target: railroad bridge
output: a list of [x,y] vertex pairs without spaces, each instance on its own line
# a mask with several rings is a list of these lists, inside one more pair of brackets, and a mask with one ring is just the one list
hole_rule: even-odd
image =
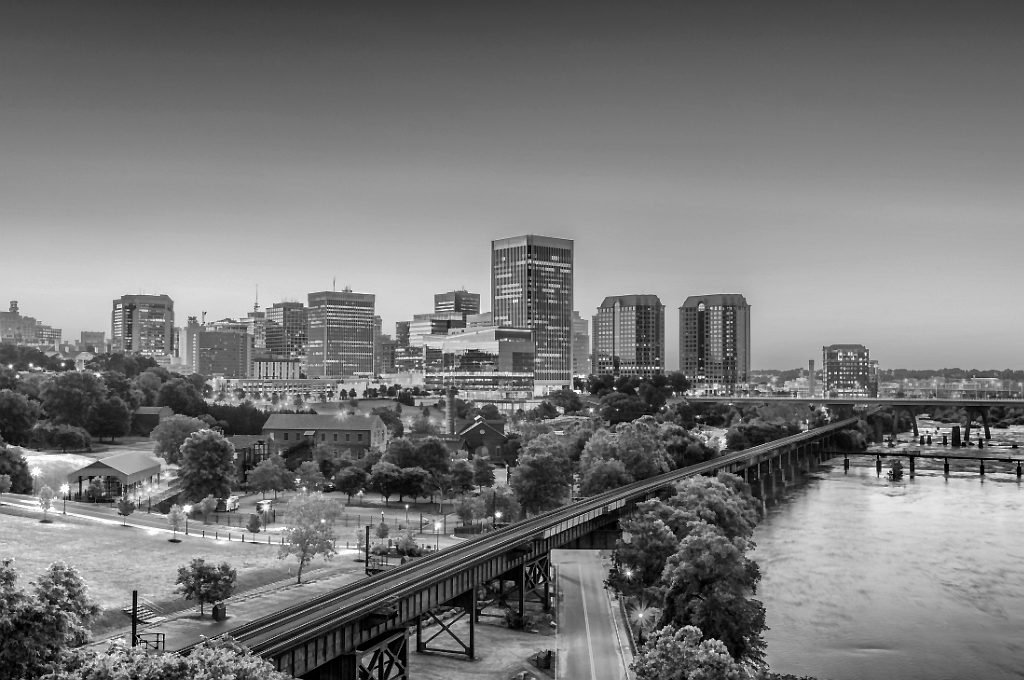
[[[482,607],[478,593],[489,583],[512,584],[503,594],[524,614],[529,599],[537,600],[544,609],[550,608],[550,552],[554,549],[612,548],[619,533],[619,519],[630,515],[638,503],[668,494],[676,482],[693,475],[713,475],[723,470],[737,474],[753,485],[754,494],[763,496],[796,474],[834,455],[834,433],[857,423],[857,417],[849,419],[622,487],[514,524],[457,545],[227,631],[225,632],[291,676],[319,680],[397,680],[409,677],[411,643],[419,651],[443,651],[434,646],[439,636],[455,640],[457,653],[471,659],[476,655],[475,629]],[[454,620],[442,620],[436,613],[453,607],[463,612],[456,617],[469,623],[457,632],[453,629]],[[425,620],[438,623],[437,628],[423,629]],[[172,651],[188,653],[187,647]]]

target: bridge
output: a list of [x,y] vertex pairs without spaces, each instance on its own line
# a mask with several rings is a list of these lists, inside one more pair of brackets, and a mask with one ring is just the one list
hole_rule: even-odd
[[[313,680],[408,679],[410,639],[414,634],[416,651],[449,651],[430,646],[440,634],[455,640],[459,655],[472,659],[476,653],[475,628],[483,606],[479,599],[480,586],[497,583],[499,590],[525,614],[528,600],[550,609],[550,550],[612,548],[619,533],[618,520],[631,514],[638,503],[667,494],[679,480],[696,475],[713,475],[725,470],[742,476],[760,498],[833,454],[835,433],[856,423],[858,418],[852,418],[625,486],[505,527],[326,594],[224,631],[287,674]],[[462,609],[455,619],[444,621],[435,614],[442,608]],[[468,632],[458,633],[452,627],[455,620],[468,621]],[[424,631],[424,619],[438,624],[438,630]],[[187,653],[195,644],[167,650]]]
[[[750,396],[735,397],[719,396],[686,396],[686,401],[690,403],[717,403],[743,405],[747,404],[784,403],[812,405],[823,405],[843,411],[850,411],[856,406],[861,406],[893,409],[893,418],[892,436],[897,436],[897,423],[900,412],[905,411],[913,415],[913,432],[915,437],[920,435],[915,417],[929,408],[937,407],[966,408],[968,417],[964,439],[970,441],[971,424],[975,415],[981,416],[986,440],[990,440],[989,409],[994,406],[1024,409],[1024,399],[954,399],[918,397],[905,398],[849,397],[796,397]],[[880,430],[875,438],[881,442]]]

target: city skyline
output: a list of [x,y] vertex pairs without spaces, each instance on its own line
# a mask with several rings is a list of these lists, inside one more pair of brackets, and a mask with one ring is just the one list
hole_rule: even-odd
[[[742,292],[752,306],[752,368],[802,367],[827,344],[864,343],[885,368],[1022,368],[1015,340],[1024,330],[1015,293],[1024,283],[1018,257],[1024,211],[1024,97],[1021,11],[993,2],[962,7],[871,4],[732,8],[519,5],[439,11],[432,7],[344,9],[321,4],[316,12],[283,11],[261,4],[195,6],[192,16],[166,7],[92,4],[55,9],[28,4],[5,9],[0,28],[0,87],[0,228],[7,257],[0,279],[0,300],[19,300],[22,312],[63,330],[65,339],[109,328],[109,300],[130,292],[170,295],[177,316],[242,317],[252,307],[257,283],[262,307],[336,286],[376,295],[385,330],[431,307],[430,294],[462,288],[489,296],[488,241],[528,232],[575,241],[574,309],[587,319],[609,295],[658,294],[671,315],[689,295]],[[666,324],[666,367],[677,368],[678,328]]]

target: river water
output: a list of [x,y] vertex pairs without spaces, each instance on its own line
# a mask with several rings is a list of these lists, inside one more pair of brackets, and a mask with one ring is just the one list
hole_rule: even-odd
[[[788,489],[783,500],[771,504],[754,537],[758,547],[752,554],[764,575],[757,595],[767,610],[767,659],[773,671],[841,680],[896,678],[903,680],[1024,679],[1024,487],[1005,464],[998,473],[988,464],[983,478],[973,464],[944,477],[941,464],[919,464],[913,479],[904,458],[904,479],[895,483],[876,473],[874,458],[859,457],[845,473],[842,458],[834,459],[804,482]],[[1024,442],[1022,427],[993,432],[994,443]],[[921,423],[933,432],[936,423]]]

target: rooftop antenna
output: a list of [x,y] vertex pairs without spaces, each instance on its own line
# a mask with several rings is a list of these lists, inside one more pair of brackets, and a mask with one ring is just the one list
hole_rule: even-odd
[[335,275],[332,279],[332,291],[336,292],[336,277]]
[[258,282],[255,286],[256,293],[255,300],[254,308],[254,312],[258,312],[259,308],[258,301]]

